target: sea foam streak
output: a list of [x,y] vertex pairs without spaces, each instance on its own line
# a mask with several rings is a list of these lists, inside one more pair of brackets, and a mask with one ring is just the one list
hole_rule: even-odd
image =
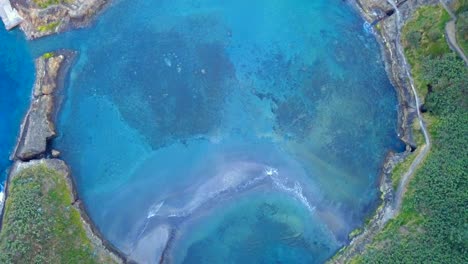
[[[302,185],[297,180],[291,181],[287,178],[281,176],[278,169],[261,164],[249,162],[239,162],[223,168],[214,176],[196,188],[191,198],[186,201],[185,206],[178,208],[171,208],[171,198],[164,198],[156,202],[150,206],[141,228],[133,244],[133,248],[132,253],[138,247],[140,240],[143,240],[146,235],[162,225],[167,225],[168,228],[177,228],[178,225],[185,222],[199,209],[209,206],[213,203],[217,203],[220,199],[245,192],[263,184],[271,183],[275,190],[286,194],[292,197],[306,207],[310,213],[314,213],[315,208],[304,194]],[[148,230],[151,222],[153,222],[151,230]],[[289,186],[293,183],[292,187]]]
[[164,204],[164,201],[161,202],[157,204],[152,205],[149,210],[148,212],[147,219],[149,219],[155,216],[156,216],[160,209]]
[[233,165],[223,169],[213,177],[198,187],[192,197],[184,207],[171,210],[168,217],[188,217],[200,208],[219,198],[225,197],[231,194],[244,192],[254,187],[262,182],[267,177],[260,173],[264,166],[254,163],[244,162],[234,163]]
[[279,189],[289,194],[292,194],[294,198],[298,199],[304,206],[308,208],[308,210],[312,213],[316,210],[315,206],[311,206],[310,202],[309,201],[306,197],[303,192],[302,185],[297,181],[294,182],[294,186],[293,187],[289,187],[287,186],[288,182],[288,178],[281,178],[279,174],[277,169],[272,168],[268,168],[265,172],[272,180],[274,185]]
[[173,208],[169,205],[171,203],[170,199],[163,199],[152,205],[148,210],[144,226],[146,227],[148,220],[158,215],[159,219],[170,218],[186,218],[193,214],[202,207],[206,207],[220,199],[248,191],[271,180],[274,187],[279,191],[290,195],[301,203],[313,214],[315,207],[311,205],[309,200],[304,194],[302,185],[296,180],[291,188],[289,179],[280,176],[278,169],[272,167],[254,163],[241,162],[231,166],[199,186],[194,192],[191,199],[188,200],[183,207]]

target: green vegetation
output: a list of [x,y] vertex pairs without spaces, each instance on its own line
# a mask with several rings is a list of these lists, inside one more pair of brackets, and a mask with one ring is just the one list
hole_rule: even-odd
[[397,164],[393,170],[391,174],[392,184],[393,189],[396,190],[402,177],[408,170],[410,166],[418,154],[419,152],[419,147],[418,150],[412,153],[402,162]]
[[441,34],[444,25],[447,20],[447,16],[441,7],[422,7],[404,29],[404,44],[406,54],[412,67],[412,74],[417,80],[418,90],[425,95],[425,106],[428,111],[424,115],[426,120],[430,120],[428,129],[431,135],[433,144],[430,153],[411,181],[405,196],[400,214],[388,223],[382,232],[378,234],[362,255],[353,259],[351,263],[468,263],[468,213],[467,209],[468,193],[468,174],[466,169],[468,162],[468,115],[466,98],[467,90],[468,71],[463,62],[449,48]]
[[361,232],[365,231],[361,228],[356,228],[358,229],[354,229],[348,236],[348,237],[350,240],[359,235],[363,233]]
[[60,24],[60,22],[58,21],[54,21],[56,22],[52,22],[45,25],[38,26],[37,30],[38,29],[41,32],[45,32],[54,31]]
[[43,53],[42,57],[47,60],[48,59],[54,57],[54,52],[48,52],[44,54]]
[[415,19],[407,26],[403,29],[403,35],[402,42],[407,47],[405,51],[407,59],[412,68],[412,72],[416,86],[418,90],[418,94],[423,98],[426,96],[427,92],[426,88],[428,84],[422,77],[422,62],[427,56],[436,57],[450,52],[450,49],[445,38],[445,25],[450,20],[450,16],[444,9],[431,6],[423,6],[415,15]]
[[[417,156],[422,148],[421,148],[425,143],[424,136],[422,132],[420,127],[419,120],[416,118],[413,122],[412,129],[414,140],[418,148],[413,152],[402,162],[397,164],[393,170],[391,174],[392,186],[394,190],[396,190],[402,177],[406,173]],[[425,119],[426,123],[430,124],[432,122],[426,122],[429,120]]]
[[36,5],[41,8],[46,8],[50,6],[50,5],[54,5],[58,4],[62,2],[61,0],[33,0]]
[[41,8],[46,8],[51,5],[59,4],[62,1],[58,0],[33,0],[36,5]]
[[65,3],[71,4],[72,3],[76,1],[74,0],[33,0],[34,3],[40,8],[44,8],[44,9],[52,5],[55,5]]
[[458,14],[464,11],[468,10],[468,0],[453,0],[448,4],[450,4],[450,8],[453,10]]
[[64,175],[43,165],[37,165],[23,170],[12,179],[10,187],[10,194],[6,202],[5,213],[2,230],[0,234],[0,262],[5,264],[12,263],[113,263],[113,261],[96,249],[88,238],[78,211],[71,205],[72,199],[70,190]]
[[465,55],[468,54],[468,10],[465,10],[458,13],[457,18],[456,29],[457,27],[457,41],[458,43],[464,51]]
[[468,53],[468,0],[453,0],[451,8],[454,10],[457,16],[456,31],[457,29],[457,41],[459,45],[464,51],[465,55],[467,55]]

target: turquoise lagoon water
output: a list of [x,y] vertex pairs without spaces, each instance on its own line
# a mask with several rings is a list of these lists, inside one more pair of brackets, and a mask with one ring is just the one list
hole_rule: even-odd
[[76,49],[79,53],[67,82],[67,93],[58,124],[59,136],[54,142],[72,168],[81,196],[92,219],[107,238],[133,260],[145,263],[169,262],[182,263],[322,263],[347,242],[348,233],[363,223],[363,219],[374,209],[378,200],[378,177],[383,160],[389,150],[401,150],[402,146],[396,137],[397,103],[395,92],[386,75],[376,40],[362,29],[363,22],[351,7],[341,0],[290,0],[222,1],[218,0],[138,1],[115,1],[90,28],[74,31],[29,43],[29,49],[35,56],[59,48]]

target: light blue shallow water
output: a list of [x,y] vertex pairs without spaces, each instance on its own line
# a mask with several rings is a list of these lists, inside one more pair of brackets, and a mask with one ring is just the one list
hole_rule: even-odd
[[70,32],[30,43],[30,50],[35,55],[58,48],[78,49],[79,55],[67,82],[67,95],[58,124],[59,137],[54,142],[72,168],[79,190],[91,217],[107,238],[132,259],[157,263],[160,259],[180,263],[322,263],[346,242],[348,233],[361,224],[377,203],[380,166],[388,150],[402,148],[396,136],[396,95],[386,76],[375,39],[364,32],[361,18],[342,0],[293,0],[221,1],[217,0],[143,1],[116,1],[91,28]]

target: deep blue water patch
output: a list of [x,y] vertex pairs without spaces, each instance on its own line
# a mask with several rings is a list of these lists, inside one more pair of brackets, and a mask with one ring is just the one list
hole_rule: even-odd
[[386,153],[401,146],[396,136],[397,104],[395,92],[386,75],[375,38],[364,32],[361,20],[351,7],[339,0],[295,0],[221,1],[217,0],[145,1],[117,0],[91,27],[29,43],[35,57],[49,50],[64,48],[79,50],[79,55],[67,84],[67,93],[57,127],[60,135],[53,143],[72,168],[79,190],[91,217],[107,238],[133,260],[157,263],[160,259],[183,263],[275,263],[322,263],[346,242],[348,233],[363,223],[363,219],[375,208],[378,198],[378,176]]
[[19,131],[21,121],[26,113],[30,100],[34,78],[34,65],[32,57],[22,34],[17,30],[8,32],[2,28],[0,31],[0,180],[1,184],[5,180],[6,172],[10,164],[9,158],[13,150]]

